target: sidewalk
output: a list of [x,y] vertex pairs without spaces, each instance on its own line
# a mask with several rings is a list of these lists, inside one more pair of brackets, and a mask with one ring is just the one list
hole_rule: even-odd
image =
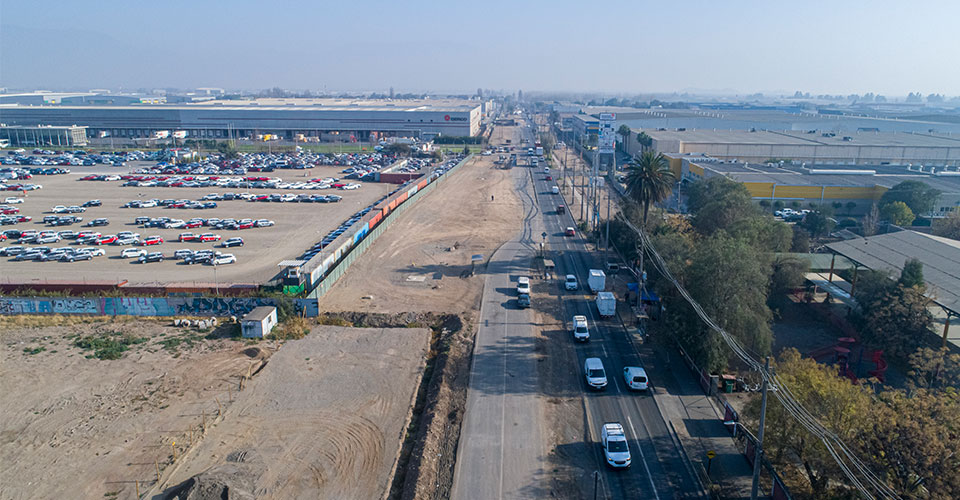
[[[723,424],[723,413],[721,408],[717,408],[713,399],[704,394],[697,377],[688,367],[679,352],[648,341],[639,347],[638,351],[644,367],[650,376],[657,407],[668,426],[676,435],[680,442],[682,449],[703,479],[707,466],[707,451],[714,451],[716,455],[710,466],[709,478],[711,482],[721,487],[721,497],[730,499],[749,498],[752,481],[752,467],[735,443],[734,438]],[[631,325],[633,320],[629,308],[619,303],[618,312],[625,325]]]

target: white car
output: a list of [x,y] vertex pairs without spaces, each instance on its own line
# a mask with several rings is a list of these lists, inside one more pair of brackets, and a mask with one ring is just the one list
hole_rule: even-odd
[[530,294],[530,281],[528,277],[519,277],[517,283],[517,294]]
[[54,213],[66,213],[67,211],[67,207],[65,206],[55,206],[50,210]]
[[151,208],[156,207],[158,206],[156,201],[148,200],[149,201],[144,201],[140,204],[140,208]]
[[138,258],[147,255],[147,250],[140,248],[128,248],[123,250],[120,254],[122,258]]
[[603,448],[605,459],[608,465],[613,468],[628,468],[631,464],[631,458],[628,443],[622,425],[616,422],[604,423],[601,435],[601,444]]
[[7,197],[4,201],[5,204],[20,204],[24,202],[25,201],[21,198],[11,197]]
[[606,373],[600,358],[593,357],[585,359],[584,368],[584,375],[588,386],[594,389],[603,390],[607,385]]
[[576,276],[571,274],[567,274],[565,278],[564,286],[565,290],[572,291],[578,290],[579,284]]
[[78,253],[90,253],[93,257],[105,255],[105,250],[101,248],[91,247],[84,247],[77,250]]
[[210,261],[214,265],[218,265],[231,264],[236,262],[236,257],[232,254],[224,254],[217,256]]
[[573,318],[573,336],[578,341],[584,342],[588,341],[590,336],[589,333],[588,325],[586,316],[582,315],[575,315]]
[[647,390],[649,386],[649,382],[645,370],[641,367],[628,366],[624,368],[624,378],[627,385],[630,389],[641,391]]
[[362,186],[359,184],[347,184],[340,189],[345,190],[353,190],[358,189]]
[[255,226],[258,227],[264,227],[273,226],[275,225],[274,221],[265,219],[260,219],[255,222]]

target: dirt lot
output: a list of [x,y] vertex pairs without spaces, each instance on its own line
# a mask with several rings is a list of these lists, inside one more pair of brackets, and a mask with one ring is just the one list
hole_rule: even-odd
[[[361,189],[350,191],[332,190],[310,191],[272,191],[217,188],[161,188],[120,187],[120,182],[77,181],[81,176],[93,173],[127,173],[133,168],[94,167],[71,167],[71,175],[36,176],[28,182],[43,184],[43,189],[28,192],[24,203],[17,205],[23,215],[31,216],[33,221],[1,229],[47,229],[41,220],[54,205],[80,205],[87,200],[100,199],[104,206],[89,209],[81,215],[85,222],[100,217],[110,218],[111,225],[95,229],[107,235],[126,230],[137,232],[142,236],[161,235],[166,243],[156,247],[145,247],[170,255],[179,248],[197,249],[211,247],[212,243],[179,243],[175,241],[180,232],[206,233],[202,228],[190,230],[140,228],[131,223],[138,216],[160,217],[164,216],[186,220],[193,217],[244,218],[265,218],[276,221],[276,226],[238,231],[213,231],[225,238],[242,236],[246,245],[225,250],[237,255],[237,264],[218,267],[215,276],[212,266],[180,266],[176,260],[140,265],[118,256],[124,247],[105,246],[106,256],[73,263],[47,262],[9,262],[4,258],[3,280],[18,282],[34,280],[90,280],[127,281],[131,283],[180,282],[261,283],[275,276],[280,270],[276,264],[282,260],[295,258],[356,212],[366,207],[396,186],[387,184],[364,183]],[[338,194],[344,198],[340,203],[256,203],[239,200],[218,202],[216,210],[186,210],[157,208],[139,209],[118,208],[132,199],[196,199],[213,192],[250,192],[255,194],[286,193]],[[317,167],[308,170],[280,171],[263,175],[291,180],[301,180],[320,177],[340,177],[341,167]],[[79,231],[79,223],[55,229]],[[21,194],[2,191],[4,197]]]
[[429,330],[420,328],[382,329],[317,326],[306,338],[286,343],[272,358],[266,367],[235,400],[222,419],[184,459],[165,485],[171,486],[228,461],[249,464],[256,498],[271,499],[321,498],[370,499],[380,497],[387,488],[403,436],[406,420],[423,368],[430,337]]
[[480,254],[485,260],[501,245],[519,232],[523,215],[521,201],[517,198],[512,171],[499,169],[493,162],[496,156],[477,156],[444,181],[438,188],[399,217],[350,269],[348,273],[320,301],[320,311],[356,311],[390,313],[410,311],[457,312],[478,309],[483,277],[480,273],[471,277],[460,277],[471,269],[471,255]]
[[[0,438],[0,493],[2,499],[54,498],[70,490],[75,498],[136,498],[137,486],[144,495],[155,486],[158,467],[165,488],[227,460],[228,454],[233,462],[242,462],[259,498],[376,498],[386,489],[424,362],[430,336],[426,329],[352,329],[319,326],[305,339],[286,343],[275,355],[276,343],[204,339],[204,334],[167,326],[167,322],[98,320],[58,327],[30,327],[6,318],[0,328],[0,416],[5,422]],[[118,331],[147,341],[133,345],[120,359],[106,360],[94,358],[96,351],[75,347],[76,335],[107,337]],[[252,374],[242,391],[237,391],[241,377]]]
[[[0,418],[4,423],[0,438],[0,499],[57,498],[69,490],[74,498],[103,498],[109,493],[120,492],[113,498],[134,499],[137,480],[142,491],[155,482],[157,466],[163,472],[169,464],[173,441],[181,453],[191,434],[197,436],[204,417],[211,420],[220,404],[228,406],[232,390],[241,376],[269,353],[268,343],[245,353],[246,344],[233,340],[206,340],[203,333],[166,326],[169,322],[99,319],[83,324],[34,328],[22,326],[24,318],[0,318]],[[93,357],[97,351],[74,346],[78,336],[110,337],[116,331],[147,341],[132,345],[120,360],[104,360]]]

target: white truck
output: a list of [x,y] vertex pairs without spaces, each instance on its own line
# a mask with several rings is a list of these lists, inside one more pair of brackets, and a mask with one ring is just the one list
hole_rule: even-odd
[[628,468],[631,464],[631,457],[627,440],[622,425],[617,422],[604,423],[601,433],[601,442],[604,452],[604,456],[608,466],[615,468]]
[[616,298],[612,292],[599,292],[595,300],[600,316],[605,318],[614,316],[616,313]]
[[591,292],[596,293],[603,291],[605,288],[605,274],[602,270],[596,269],[590,269],[588,279],[588,286]]

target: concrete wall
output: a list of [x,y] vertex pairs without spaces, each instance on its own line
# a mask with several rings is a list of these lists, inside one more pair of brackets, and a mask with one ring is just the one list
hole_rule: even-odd
[[699,142],[683,142],[675,140],[655,140],[653,146],[658,152],[685,154],[703,154],[722,159],[738,159],[751,162],[762,162],[771,158],[783,158],[814,163],[835,164],[879,164],[888,162],[892,164],[960,165],[960,147],[914,146],[882,146],[838,145],[758,144]]
[[[113,297],[93,298],[71,297],[58,298],[20,297],[0,297],[0,315],[27,314],[69,314],[155,316],[242,316],[257,307],[264,305],[276,306],[276,300],[271,298],[249,297],[240,298],[232,297],[197,297],[193,298],[173,297]],[[311,318],[318,315],[318,305],[315,299],[293,299],[296,310]]]

